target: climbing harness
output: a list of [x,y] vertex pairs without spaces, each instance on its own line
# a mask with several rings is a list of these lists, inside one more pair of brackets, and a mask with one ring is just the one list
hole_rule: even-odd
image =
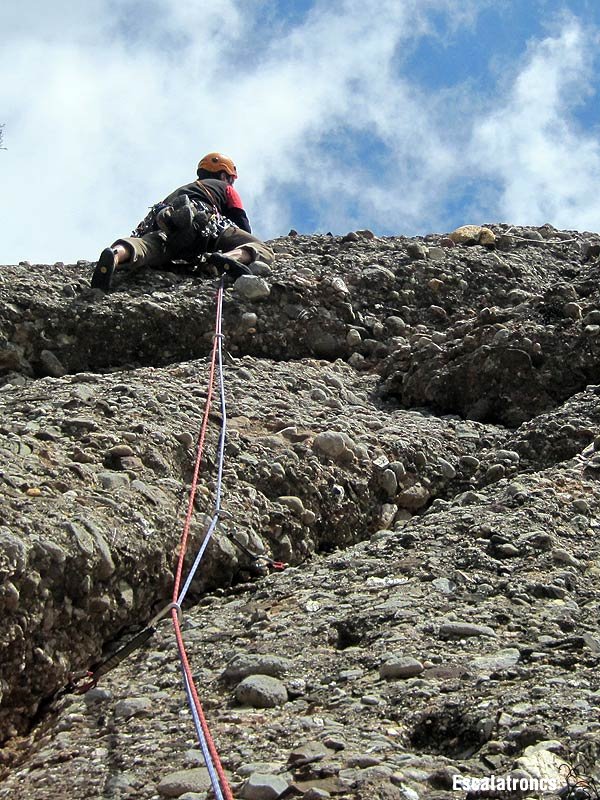
[[[221,214],[215,204],[195,198],[190,198],[189,203],[193,212],[193,217],[190,226],[190,236],[194,244],[189,246],[194,249],[194,254],[204,253],[216,245],[217,241],[224,231],[233,226],[232,222]],[[172,208],[168,203],[162,202],[152,205],[148,213],[132,232],[132,237],[139,238],[149,233],[159,231],[161,227],[158,220],[162,214]],[[174,246],[173,258],[179,256]],[[166,237],[167,249],[169,245],[169,233]]]

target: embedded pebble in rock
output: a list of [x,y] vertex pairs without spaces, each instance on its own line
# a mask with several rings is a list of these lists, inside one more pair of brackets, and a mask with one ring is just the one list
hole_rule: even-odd
[[441,247],[428,247],[428,258],[432,260],[437,261],[444,260],[446,255],[444,251]]
[[246,300],[263,300],[269,297],[271,289],[265,280],[259,276],[241,275],[235,282],[234,286],[236,293]]
[[284,684],[276,678],[264,675],[250,675],[238,684],[235,690],[235,696],[237,701],[243,705],[247,705],[257,708],[270,708],[282,705],[287,702],[288,696],[287,690]]
[[496,551],[498,555],[505,557],[510,557],[518,555],[519,550],[516,546],[509,543],[505,543],[497,546]]
[[166,776],[161,779],[157,786],[157,790],[159,794],[165,797],[179,797],[186,792],[199,793],[206,792],[211,786],[211,780],[207,769],[203,767],[193,769],[177,771]]
[[255,260],[250,267],[251,271],[255,274],[263,276],[267,276],[271,274],[272,268],[267,263],[260,260]]
[[398,487],[398,481],[396,476],[394,472],[390,469],[386,469],[383,473],[381,479],[382,487],[389,497],[394,497],[397,491]]
[[109,491],[117,490],[120,488],[128,487],[130,483],[130,479],[127,475],[111,472],[104,472],[97,475],[103,488]]
[[440,625],[439,631],[440,637],[445,638],[480,637],[492,637],[496,635],[493,629],[488,626],[474,624],[462,622],[448,622]]
[[277,678],[283,677],[292,668],[292,661],[284,657],[270,654],[260,654],[238,653],[228,663],[222,674],[222,678],[227,681],[234,682],[238,682],[250,675],[262,674]]
[[345,440],[342,434],[334,431],[326,431],[316,436],[313,443],[313,448],[326,456],[335,460],[344,454],[347,450]]
[[430,497],[428,490],[423,486],[419,485],[415,485],[400,492],[397,497],[397,502],[401,507],[411,511],[417,511],[423,507],[426,504]]
[[360,702],[365,705],[373,706],[377,705],[381,702],[381,698],[375,695],[364,695],[360,698]]
[[409,243],[407,246],[407,253],[411,258],[420,259],[426,259],[428,252],[428,248],[420,243]]
[[517,648],[508,648],[510,649],[501,650],[493,654],[475,657],[471,662],[474,668],[481,671],[490,671],[508,669],[515,666],[519,662],[520,652]]
[[115,707],[115,718],[125,718],[145,716],[152,712],[153,704],[151,698],[147,697],[134,697],[118,702]]
[[437,590],[446,594],[450,594],[454,592],[457,588],[455,583],[446,578],[437,578],[432,581],[432,584]]
[[[596,234],[495,225],[497,250],[448,244],[444,232],[417,237],[284,236],[272,243],[278,257],[270,270],[258,269],[271,292],[254,300],[229,285],[224,292],[223,321],[227,410],[222,512],[182,607],[183,634],[203,709],[236,798],[257,772],[277,781],[263,792],[350,799],[450,797],[452,775],[504,775],[542,765],[518,761],[545,750],[598,782],[600,547],[599,261],[595,255],[582,264],[582,245],[598,243]],[[217,281],[174,269],[119,274],[109,294],[90,289],[91,263],[2,267],[0,285],[0,567],[1,799],[44,800],[66,797],[158,799],[157,784],[175,772],[204,768],[191,712],[187,707],[169,613],[148,642],[111,668],[88,694],[61,693],[71,674],[83,675],[133,638],[169,602],[209,375]],[[203,542],[213,511],[221,411],[214,397],[193,508],[187,567]],[[261,677],[278,681],[277,704],[263,707],[238,703],[234,690]],[[413,676],[382,677],[379,669],[395,659],[414,659]],[[205,783],[171,789],[191,800],[209,793]]]
[[111,692],[101,687],[93,687],[84,694],[84,700],[87,706],[101,703],[112,699],[112,695]]
[[40,354],[40,362],[46,374],[56,378],[63,377],[67,371],[55,354],[47,350],[42,350]]
[[360,332],[355,329],[350,329],[346,336],[346,341],[349,347],[356,347],[361,344],[362,338]]
[[580,561],[577,559],[570,553],[566,550],[558,548],[552,551],[551,554],[552,557],[555,562],[568,565],[579,569],[582,565]]
[[290,752],[287,763],[291,766],[298,766],[319,761],[325,758],[328,754],[327,746],[319,742],[309,742],[295,749]]
[[125,457],[134,456],[134,452],[129,445],[122,444],[113,447],[108,450],[105,455],[106,458],[113,461]]
[[245,800],[275,800],[287,790],[288,783],[282,776],[254,773],[242,787],[241,796]]
[[107,780],[105,789],[108,796],[112,796],[116,794],[117,797],[123,792],[127,793],[131,791],[135,783],[135,777],[133,774],[125,772],[111,777]]
[[397,334],[401,334],[405,331],[407,326],[404,320],[400,316],[391,315],[385,319],[385,326],[389,331],[393,335]]
[[571,775],[571,765],[554,753],[547,749],[541,749],[531,746],[526,748],[523,755],[519,758],[517,758],[515,766],[521,770],[526,774],[538,779],[543,778],[554,783],[560,788],[564,787],[566,782],[566,776]]
[[326,736],[323,740],[323,744],[328,748],[334,751],[338,751],[346,749],[346,744],[345,740],[339,737],[333,736]]
[[456,469],[449,462],[442,458],[441,457],[438,461],[443,476],[447,478],[452,479],[456,476]]
[[287,507],[298,516],[302,516],[305,510],[302,500],[298,497],[294,496],[283,496],[278,498],[278,502]]
[[381,678],[387,679],[408,678],[413,677],[421,673],[424,668],[421,662],[411,657],[395,656],[385,661],[379,668],[379,673]]
[[250,312],[246,312],[242,315],[241,322],[243,327],[247,329],[255,328],[257,324],[258,320],[257,314]]

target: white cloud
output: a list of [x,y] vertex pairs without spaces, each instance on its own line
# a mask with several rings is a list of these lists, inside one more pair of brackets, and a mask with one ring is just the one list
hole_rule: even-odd
[[[267,189],[259,198],[261,211],[276,217],[275,208],[285,207],[286,189],[306,195],[317,213],[319,229],[343,232],[344,226],[377,224],[397,231],[409,224],[413,229],[431,202],[432,192],[442,184],[455,158],[437,123],[436,100],[416,91],[391,68],[398,53],[430,29],[428,14],[432,9],[445,12],[450,27],[459,25],[474,17],[476,4],[448,2],[391,2],[367,3],[350,0],[336,5],[321,4],[302,27],[266,53],[256,72],[246,77],[239,85],[239,96],[255,96],[253,122],[246,136],[255,157],[251,179],[254,190]],[[283,217],[280,210],[280,233],[295,223],[293,217]],[[273,180],[284,188],[273,197]],[[372,149],[364,143],[371,139]]]
[[[496,112],[476,122],[483,110],[459,86],[442,92],[424,91],[402,72],[402,61],[421,37],[472,25],[488,3],[481,0],[315,0],[302,16],[296,3],[293,25],[282,16],[285,0],[216,0],[210,4],[165,0],[93,0],[85,4],[25,0],[17,7],[0,11],[4,42],[0,57],[0,74],[11,77],[0,85],[0,122],[6,122],[5,143],[9,149],[0,153],[4,229],[0,242],[0,262],[93,259],[108,242],[129,232],[153,202],[194,177],[197,159],[215,148],[233,155],[240,172],[239,188],[258,236],[272,237],[302,226],[290,210],[295,197],[310,207],[319,229],[341,232],[357,226],[398,233],[424,232],[443,221],[447,187],[475,171],[502,183],[505,214],[527,212],[532,178],[548,173],[548,158],[535,167],[540,137],[561,162],[550,175],[562,187],[571,145],[582,146],[593,160],[598,158],[593,140],[585,140],[568,124],[551,131],[564,109],[565,89],[578,86],[587,74],[575,55],[587,46],[584,34],[572,22],[570,39],[550,39],[533,49],[512,94]],[[545,69],[556,62],[554,95],[548,89]],[[564,181],[565,204],[569,201],[571,185]],[[518,169],[513,167],[515,148],[520,153]],[[474,118],[477,132],[469,139]]]
[[598,35],[572,18],[562,18],[562,29],[556,33],[532,44],[524,63],[516,74],[512,90],[497,104],[497,108],[474,127],[472,161],[479,175],[492,177],[496,183],[495,200],[499,214],[513,224],[542,224],[548,221],[559,227],[597,230],[600,217],[600,201],[597,190],[600,180],[600,143],[597,137],[582,129],[573,115],[574,109],[591,94],[594,79],[592,59],[598,46]]

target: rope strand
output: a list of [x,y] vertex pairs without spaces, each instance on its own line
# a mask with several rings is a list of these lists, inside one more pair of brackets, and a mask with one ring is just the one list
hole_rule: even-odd
[[[194,503],[196,495],[200,468],[213,393],[215,368],[218,349],[218,338],[214,336],[209,375],[209,382],[203,417],[196,452],[196,456],[185,522],[180,543],[180,549],[173,591],[173,602],[177,602],[182,575],[184,561],[194,507]],[[217,296],[217,331],[220,331],[221,302],[223,287],[221,282]]]
[[[188,506],[180,544],[179,554],[173,591],[173,601],[177,607],[172,610],[172,619],[184,681],[184,685],[200,744],[211,781],[216,800],[233,800],[233,796],[205,717],[195,684],[184,642],[179,619],[178,611],[196,572],[218,521],[221,503],[223,466],[226,429],[226,415],[221,343],[222,337],[222,305],[224,281],[222,277],[217,293],[216,324],[209,373],[209,383],[197,448]],[[181,591],[180,589],[200,470],[214,387],[217,362],[218,367],[222,417],[222,423],[218,451],[218,468],[215,507],[214,515]]]
[[218,450],[218,461],[215,504],[214,513],[203,541],[177,600],[180,606],[187,593],[206,549],[218,522],[221,510],[222,482],[227,423],[222,355],[221,311],[222,295],[217,303],[217,321],[213,347],[216,351],[218,365],[219,389],[222,419]]

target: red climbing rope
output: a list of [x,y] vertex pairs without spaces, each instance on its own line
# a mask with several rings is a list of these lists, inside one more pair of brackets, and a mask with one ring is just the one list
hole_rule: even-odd
[[196,452],[196,457],[186,516],[180,544],[179,554],[172,599],[175,604],[178,600],[184,562],[193,514],[199,474],[213,393],[215,371],[221,333],[221,318],[223,287],[222,281],[217,292],[217,313],[216,330],[214,338],[210,366],[208,391],[204,411]]
[[203,711],[201,703],[194,680],[191,668],[183,640],[176,609],[173,609],[172,614],[174,629],[183,669],[189,689],[199,719],[206,743],[220,783],[224,798],[227,800],[234,800],[233,796],[211,733]]
[[[210,365],[208,390],[199,437],[186,517],[181,538],[173,594],[172,619],[189,701],[192,706],[202,731],[198,731],[208,767],[210,772],[213,765],[217,775],[224,800],[233,800],[233,795],[230,788],[202,708],[183,639],[179,616],[180,609],[179,600],[181,580],[192,518],[200,468],[213,393],[217,356],[219,356],[219,369],[222,371],[221,356],[221,329],[223,286],[222,279],[217,294],[216,326]],[[219,789],[213,783],[213,788]]]
[[[115,667],[136,649],[146,642],[156,631],[156,623],[170,611],[180,658],[186,692],[216,800],[234,800],[213,739],[206,720],[195,684],[181,629],[181,605],[219,517],[220,507],[226,426],[226,416],[221,343],[222,310],[224,282],[222,277],[216,296],[216,325],[209,374],[209,382],[202,422],[197,444],[196,455],[187,511],[180,542],[172,602],[158,613],[145,628],[94,670],[72,675],[70,681],[60,693],[76,692],[83,693],[95,686],[100,677]],[[219,446],[219,468],[217,482],[215,514],[184,586],[180,593],[182,576],[192,518],[214,387],[217,362],[219,369],[222,418],[222,425]]]

